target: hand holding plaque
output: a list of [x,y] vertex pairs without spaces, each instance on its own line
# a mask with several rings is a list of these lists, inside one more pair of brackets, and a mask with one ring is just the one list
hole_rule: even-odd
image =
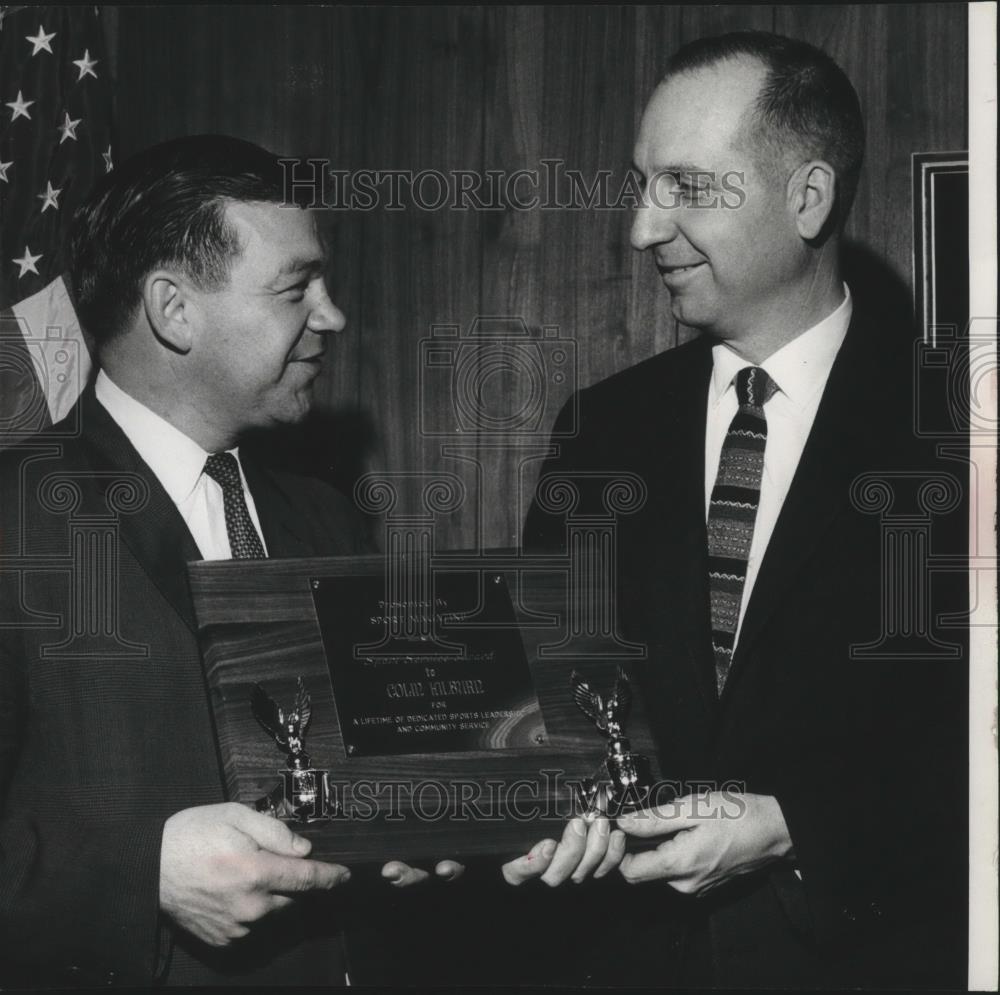
[[[287,714],[258,683],[253,686],[250,702],[253,715],[280,748],[287,752],[287,768],[282,782],[270,793],[257,800],[255,809],[277,818],[293,818],[302,823],[314,822],[327,817],[336,809],[329,792],[329,771],[312,768],[310,757],[305,752],[304,737],[310,722],[312,711],[311,699],[300,676],[297,682],[295,704]],[[396,886],[407,886],[419,883],[431,877],[428,872],[399,861],[390,861],[382,868],[382,876]],[[457,879],[464,871],[464,865],[445,859],[437,863],[434,872],[436,877],[447,881]]]
[[[229,796],[277,816],[314,843],[314,857],[357,865],[386,865],[385,878],[409,880],[414,866],[450,859],[453,872],[464,859],[525,853],[536,841],[552,837],[553,849],[573,816],[586,810],[614,852],[620,838],[603,814],[644,804],[647,756],[656,764],[641,699],[635,698],[605,641],[567,640],[566,579],[549,568],[536,571],[505,552],[489,558],[476,554],[404,557],[400,564],[378,555],[305,560],[217,561],[193,564],[189,571]],[[574,667],[585,677],[572,681]]]
[[596,691],[574,670],[570,678],[576,705],[606,738],[606,756],[592,776],[582,782],[580,794],[586,814],[568,822],[558,844],[553,840],[542,840],[526,855],[504,865],[502,873],[509,884],[518,885],[537,877],[550,886],[560,884],[569,878],[578,883],[590,876],[601,877],[620,865],[625,855],[625,836],[621,829],[612,829],[609,819],[644,808],[650,797],[651,781],[649,762],[644,756],[632,753],[629,742],[624,733],[624,726],[632,701],[631,687],[625,672],[619,666],[613,691],[605,695]]

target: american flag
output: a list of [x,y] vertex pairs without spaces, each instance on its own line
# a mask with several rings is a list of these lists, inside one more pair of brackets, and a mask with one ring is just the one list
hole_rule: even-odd
[[95,180],[112,168],[112,85],[100,10],[91,6],[0,6],[0,449],[60,419],[70,410],[91,372],[91,358],[62,278],[66,266],[65,241],[72,214]]

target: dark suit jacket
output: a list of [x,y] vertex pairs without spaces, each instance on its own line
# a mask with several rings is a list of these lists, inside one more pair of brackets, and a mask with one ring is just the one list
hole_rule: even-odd
[[[197,547],[169,497],[89,389],[80,401],[82,433],[66,440],[47,432],[3,456],[0,468],[0,805],[0,982],[29,984],[146,984],[165,977],[171,983],[326,983],[344,977],[337,896],[311,915],[307,900],[254,932],[248,942],[217,952],[162,924],[158,910],[159,857],[163,822],[179,809],[225,800],[187,586],[185,562],[199,558]],[[244,451],[244,466],[271,556],[351,554],[364,548],[363,529],[348,499],[319,482],[264,470]],[[148,499],[119,514],[119,541],[109,548],[118,573],[104,603],[114,598],[120,646],[110,636],[61,650],[57,647],[71,635],[70,597],[77,580],[93,594],[93,578],[73,578],[70,563],[71,524],[87,515],[108,516],[106,497],[123,477],[148,490]],[[68,483],[53,490],[54,474]]]
[[[635,669],[653,719],[664,776],[696,784],[736,782],[750,792],[777,796],[786,818],[802,883],[782,864],[697,900],[678,896],[663,884],[639,887],[623,909],[647,903],[638,918],[658,923],[644,943],[639,923],[629,924],[631,956],[614,961],[605,979],[665,985],[683,975],[688,984],[765,985],[964,984],[966,896],[967,666],[961,631],[939,635],[962,653],[957,659],[920,659],[916,640],[896,658],[852,660],[851,647],[878,640],[893,590],[883,583],[883,524],[851,498],[851,485],[863,473],[916,472],[917,478],[896,477],[896,512],[917,506],[907,483],[943,471],[963,480],[961,462],[942,463],[915,441],[911,394],[913,344],[855,311],[755,584],[726,688],[717,701],[711,650],[704,495],[704,436],[712,342],[706,337],[669,351],[581,392],[578,431],[542,469],[544,475],[626,471],[641,475],[649,492],[642,510],[617,522],[618,613],[624,636],[647,644],[649,658]],[[962,610],[964,577],[954,574],[954,590],[920,575],[908,603],[929,602],[928,614]],[[560,547],[566,525],[535,502],[526,521],[524,543],[528,549]],[[930,541],[936,551],[965,553],[963,507],[934,520]],[[691,956],[684,965],[663,956],[663,931],[679,923],[686,929]],[[581,477],[584,510],[600,498]]]

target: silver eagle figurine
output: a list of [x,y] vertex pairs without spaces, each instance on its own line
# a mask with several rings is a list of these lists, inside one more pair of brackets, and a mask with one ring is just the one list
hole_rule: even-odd
[[311,717],[311,699],[300,676],[297,681],[296,696],[293,708],[287,714],[259,683],[254,683],[251,694],[251,711],[260,724],[272,737],[280,748],[287,752],[288,766],[290,770],[303,769],[309,766],[310,759],[304,751],[304,739]]
[[304,739],[311,720],[311,699],[301,677],[298,677],[293,707],[287,713],[257,682],[253,686],[250,697],[251,710],[256,720],[286,754],[286,765],[281,785],[256,803],[256,808],[279,817],[290,814],[302,822],[311,822],[328,815],[328,772],[312,769],[310,756],[305,751]]
[[624,730],[624,723],[629,713],[632,701],[631,685],[623,669],[619,665],[614,687],[608,696],[596,691],[574,670],[571,677],[574,699],[578,707],[606,738],[607,751],[604,761],[600,764],[592,777],[584,781],[583,793],[587,814],[605,813],[614,816],[643,806],[648,798],[651,780],[648,759],[632,752]]

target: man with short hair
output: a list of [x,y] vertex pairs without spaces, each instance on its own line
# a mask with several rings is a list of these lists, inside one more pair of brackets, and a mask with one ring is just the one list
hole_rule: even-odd
[[[649,491],[643,509],[616,524],[621,632],[649,649],[635,673],[644,689],[664,777],[683,782],[676,801],[616,820],[571,821],[559,845],[547,840],[504,870],[514,885],[539,877],[552,885],[614,870],[645,887],[615,902],[626,928],[608,939],[604,981],[688,986],[962,986],[965,966],[966,662],[927,659],[920,646],[864,655],[886,626],[889,555],[865,490],[885,475],[927,481],[948,472],[913,438],[912,339],[875,319],[841,280],[842,231],[858,180],[864,143],[860,106],[851,84],[829,56],[802,42],[747,31],[693,42],[676,53],[643,115],[633,157],[645,191],[631,230],[633,247],[653,254],[677,320],[706,334],[581,392],[578,430],[540,474],[577,477],[582,511],[600,499],[587,482],[621,470],[641,475]],[[526,548],[560,547],[566,526],[535,502],[524,526]],[[962,598],[935,587],[932,614],[962,608]],[[626,854],[629,839],[657,845]]]
[[[240,445],[252,429],[297,423],[307,415],[329,335],[345,326],[324,285],[325,260],[312,215],[286,203],[279,159],[257,146],[219,135],[169,141],[137,155],[103,178],[73,220],[71,282],[81,321],[96,343],[100,372],[67,421],[13,449],[0,464],[0,607],[5,624],[0,633],[0,981],[19,985],[112,984],[343,984],[346,964],[340,936],[347,913],[334,892],[350,877],[346,868],[308,859],[310,844],[277,819],[225,801],[186,574],[188,560],[350,554],[365,549],[364,528],[347,498],[317,481],[268,470]],[[76,552],[73,577],[58,564],[71,561],[78,524],[110,521],[118,543]],[[398,865],[387,870],[405,883],[426,875]]]

